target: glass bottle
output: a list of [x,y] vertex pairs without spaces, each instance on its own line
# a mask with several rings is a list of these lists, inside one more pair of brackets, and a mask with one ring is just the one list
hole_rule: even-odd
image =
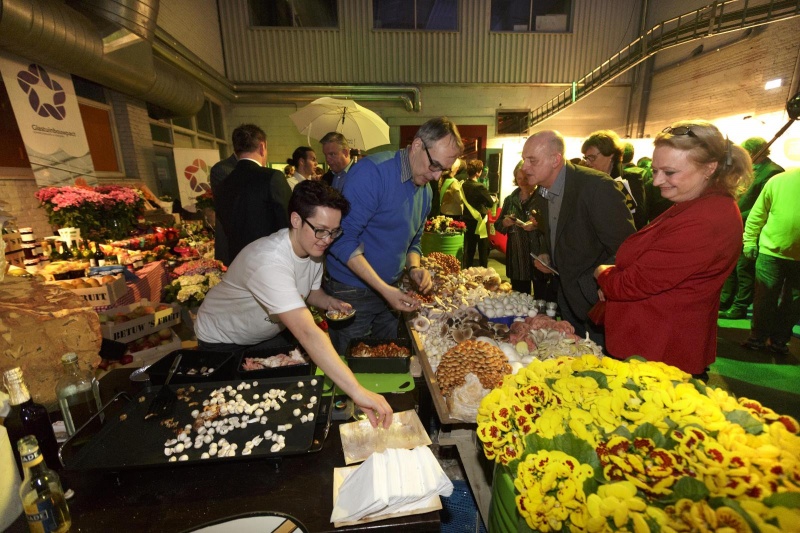
[[21,458],[24,471],[23,478],[19,491],[29,529],[33,533],[67,532],[71,525],[71,518],[58,475],[52,470],[48,468],[41,453],[36,437],[28,435],[20,439],[17,444],[18,452]]
[[101,247],[100,243],[95,243],[94,259],[99,267],[105,266],[106,262],[106,256]]
[[83,261],[90,262],[93,255],[89,247],[90,245],[89,241],[84,241],[80,248],[80,257]]
[[90,242],[88,258],[90,267],[94,267],[98,266],[97,261],[95,257],[95,244]]
[[[60,462],[58,456],[58,446],[47,411],[44,406],[33,401],[23,379],[23,374],[21,368],[17,367],[6,371],[2,377],[10,398],[10,412],[4,421],[4,425],[8,431],[10,442],[15,442],[26,435],[34,435],[39,443],[42,451],[48,464],[58,469]],[[20,459],[15,450],[15,458],[22,473]]]
[[63,355],[61,361],[64,367],[64,373],[57,383],[56,388],[56,394],[67,432],[70,437],[84,424],[102,408],[99,391],[99,384],[91,372],[79,369],[77,354],[71,352]]
[[73,241],[71,251],[71,258],[74,260],[79,260],[80,258],[80,251],[78,241],[77,239]]

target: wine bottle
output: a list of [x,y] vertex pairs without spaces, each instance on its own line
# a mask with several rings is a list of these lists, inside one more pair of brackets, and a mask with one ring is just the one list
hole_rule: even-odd
[[95,257],[95,244],[90,242],[89,253],[90,251],[89,257],[89,261],[90,267],[94,267],[98,266],[97,261]]
[[[8,431],[10,441],[15,442],[27,435],[34,435],[39,443],[46,461],[55,468],[59,468],[58,446],[47,411],[43,405],[34,402],[24,382],[21,368],[17,367],[6,371],[3,380],[10,397],[10,412],[4,421],[4,425]],[[22,467],[19,455],[15,452],[15,459],[22,474]]]
[[27,521],[31,532],[55,532],[60,533],[69,531],[71,524],[71,518],[59,477],[45,462],[35,435],[27,435],[17,441],[17,451],[21,458],[24,471],[23,478],[19,491]]
[[101,247],[99,242],[95,244],[94,258],[97,263],[97,266],[105,266],[106,262],[106,256]]

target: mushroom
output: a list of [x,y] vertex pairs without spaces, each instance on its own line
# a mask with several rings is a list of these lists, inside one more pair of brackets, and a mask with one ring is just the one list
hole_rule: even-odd
[[461,343],[473,337],[473,332],[471,328],[467,327],[459,327],[461,328],[454,329],[452,333],[454,339],[457,343]]
[[415,330],[419,332],[424,332],[428,330],[430,326],[431,322],[427,317],[420,315],[415,318],[412,323]]

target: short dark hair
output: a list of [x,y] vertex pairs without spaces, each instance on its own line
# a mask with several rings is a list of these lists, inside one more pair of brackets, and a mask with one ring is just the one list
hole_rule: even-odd
[[623,148],[622,163],[625,164],[631,163],[634,157],[634,147],[632,143],[628,142],[623,142]]
[[342,150],[350,150],[349,144],[347,140],[344,135],[338,132],[329,132],[320,140],[320,144],[324,146],[326,144],[331,143],[335,143],[339,144]]
[[313,148],[305,146],[300,146],[293,151],[292,157],[287,159],[286,163],[295,167],[299,167],[299,159],[308,159],[307,154],[309,152],[313,152]]
[[596,147],[601,154],[606,157],[611,156],[614,162],[618,163],[622,160],[623,152],[623,145],[618,135],[613,130],[601,130],[592,133],[584,142],[580,151],[584,153],[592,146]]
[[459,149],[459,153],[463,152],[464,146],[461,136],[456,125],[446,117],[438,117],[429,120],[422,125],[416,133],[415,138],[420,138],[425,145],[429,147],[436,142],[445,137],[450,136]]
[[258,150],[260,142],[266,142],[266,134],[261,128],[254,124],[243,124],[232,131],[232,139],[233,149],[235,154],[254,152]]
[[471,177],[482,172],[484,164],[481,160],[471,160],[467,162],[467,166],[466,171],[467,171],[467,175]]
[[304,180],[296,185],[294,188],[288,204],[288,214],[295,212],[302,218],[307,219],[313,216],[317,207],[326,207],[339,210],[343,218],[349,213],[350,207],[349,201],[337,190],[322,181],[312,180]]

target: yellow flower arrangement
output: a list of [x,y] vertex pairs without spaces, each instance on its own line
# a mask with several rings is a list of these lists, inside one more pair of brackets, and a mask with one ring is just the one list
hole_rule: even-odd
[[534,531],[633,531],[637,533],[691,531],[800,531],[800,427],[795,419],[778,414],[753,400],[736,398],[723,391],[705,386],[675,367],[634,358],[624,362],[588,355],[577,358],[564,357],[532,363],[485,396],[479,408],[477,433],[486,456],[512,478],[521,530],[527,527]]

